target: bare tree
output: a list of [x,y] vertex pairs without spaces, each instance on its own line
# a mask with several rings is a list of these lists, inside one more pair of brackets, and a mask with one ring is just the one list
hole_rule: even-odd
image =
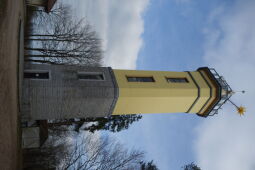
[[56,169],[57,166],[63,161],[63,157],[67,157],[69,153],[69,150],[65,148],[67,148],[72,147],[67,143],[64,138],[60,138],[62,139],[60,140],[59,136],[51,136],[44,145],[40,148],[36,148],[24,149],[23,152],[23,168],[26,169],[36,169],[40,170],[49,169]]
[[65,157],[62,166],[58,167],[61,169],[68,170],[66,169],[75,170],[85,169],[88,170],[117,170],[115,169],[122,170],[126,170],[139,169],[141,160],[142,160],[144,153],[140,151],[136,150],[132,150],[126,149],[118,142],[115,140],[107,138],[109,137],[94,138],[90,133],[80,143],[76,143],[71,150],[72,151],[69,155]]
[[62,15],[70,14],[71,9],[70,5],[64,4],[60,2],[56,2],[56,3],[52,9],[48,12],[45,11],[44,7],[35,7],[28,6],[28,8],[30,7],[30,12],[34,12],[32,13],[35,15],[35,19],[34,17],[33,21],[35,25],[35,26],[39,26],[39,27],[46,24],[54,22],[56,19],[61,18]]
[[43,63],[58,64],[85,65],[94,66],[99,66],[102,58],[101,41],[98,37],[96,33],[88,23],[83,19],[78,20],[74,17],[71,14],[70,8],[61,4],[56,7],[51,13],[47,14],[43,12],[38,12],[34,21],[35,25],[33,33],[26,36],[26,40],[31,42],[29,46],[25,47],[26,53],[26,61],[30,61]]
[[[59,136],[51,132],[51,136],[48,140],[43,147],[36,149],[31,150],[24,154],[24,167],[29,169],[48,169],[71,170],[134,170],[141,169],[144,162],[143,158],[144,154],[142,151],[131,149],[127,149],[121,144],[117,141],[113,139],[106,136],[100,136],[95,134],[89,133],[82,133],[86,135],[66,133],[64,132],[65,136]],[[148,165],[145,163],[147,169],[150,169]]]

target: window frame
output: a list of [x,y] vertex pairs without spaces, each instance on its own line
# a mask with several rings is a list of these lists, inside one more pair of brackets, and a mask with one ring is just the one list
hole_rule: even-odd
[[[83,81],[105,81],[106,80],[105,76],[103,72],[79,72],[81,71],[77,72],[77,79]],[[85,79],[79,78],[79,75],[100,75],[101,77],[101,74],[103,79]]]
[[[153,76],[130,76],[126,75],[126,78],[127,82],[136,83],[136,82],[141,83],[155,83],[156,82]],[[151,78],[152,81],[129,81],[129,78]]]
[[[49,70],[24,70],[23,73],[23,79],[36,80],[41,80],[46,81],[51,80],[51,71]],[[39,74],[42,73],[48,73],[48,78],[44,79],[45,78],[41,79],[43,78],[27,78],[25,77],[25,73],[36,73],[34,74],[39,73]]]
[[[189,80],[185,77],[165,77],[165,78],[168,84],[169,83],[189,83]],[[179,80],[177,79],[181,80],[185,80],[183,81],[171,81],[171,79],[174,80]]]

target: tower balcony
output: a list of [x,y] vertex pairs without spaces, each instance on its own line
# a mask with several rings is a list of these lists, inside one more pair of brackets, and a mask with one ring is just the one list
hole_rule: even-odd
[[214,84],[216,88],[216,96],[215,98],[208,107],[208,109],[202,114],[196,114],[203,117],[212,116],[216,114],[218,114],[219,111],[225,103],[229,100],[233,93],[232,89],[231,88],[226,81],[223,76],[219,75],[217,71],[213,68],[203,67],[201,68],[199,68],[198,71],[204,71],[208,76],[213,83],[214,81]]

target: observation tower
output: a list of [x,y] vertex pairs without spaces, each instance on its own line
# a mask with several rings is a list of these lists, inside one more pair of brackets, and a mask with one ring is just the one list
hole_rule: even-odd
[[152,71],[130,70],[119,70],[108,67],[87,67],[64,65],[48,65],[30,64],[25,66],[22,93],[21,113],[28,120],[66,119],[75,118],[98,117],[104,117],[112,115],[132,114],[167,113],[182,113],[195,114],[202,117],[212,116],[218,113],[219,109],[225,104],[234,93],[223,77],[218,74],[214,68],[202,67],[194,71],[185,71],[181,72],[167,71]]

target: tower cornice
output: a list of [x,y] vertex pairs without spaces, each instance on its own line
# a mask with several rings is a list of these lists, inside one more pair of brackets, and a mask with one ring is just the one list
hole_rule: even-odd
[[205,117],[209,116],[212,111],[219,102],[221,101],[222,87],[215,77],[215,76],[208,67],[201,67],[196,70],[201,73],[202,72],[204,72],[210,80],[211,81],[213,85],[216,90],[216,94],[214,99],[213,99],[211,103],[210,103],[206,106],[207,108],[204,112],[198,113],[196,114],[203,117]]

